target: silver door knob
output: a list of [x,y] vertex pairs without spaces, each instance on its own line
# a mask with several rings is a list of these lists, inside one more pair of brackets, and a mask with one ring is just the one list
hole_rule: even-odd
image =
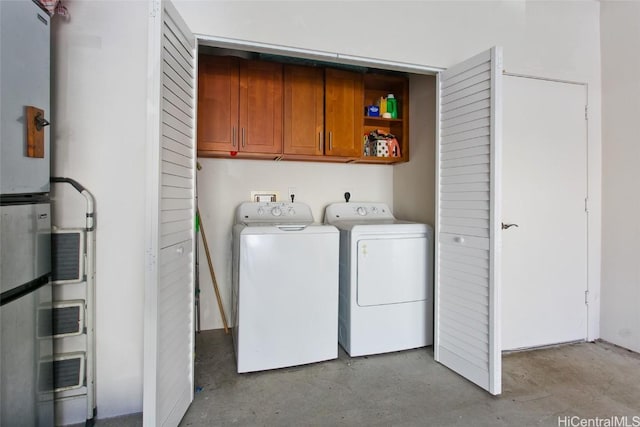
[[519,227],[519,225],[517,224],[509,224],[501,223],[501,226],[502,230],[506,230],[512,227]]

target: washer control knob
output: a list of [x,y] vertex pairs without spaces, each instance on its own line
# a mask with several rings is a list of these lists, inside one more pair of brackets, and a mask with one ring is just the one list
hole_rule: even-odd
[[296,212],[295,211],[293,208],[289,208],[288,213],[288,214],[292,216],[295,215]]
[[357,213],[362,216],[368,215],[367,214],[366,208],[365,208],[361,206],[357,208]]
[[378,213],[378,211],[376,207],[371,207],[371,213],[376,214]]
[[264,209],[262,208],[258,208],[257,212],[259,216],[260,215],[263,215],[264,213]]
[[280,208],[279,207],[275,207],[271,210],[271,214],[274,216],[281,216],[282,214],[282,212]]

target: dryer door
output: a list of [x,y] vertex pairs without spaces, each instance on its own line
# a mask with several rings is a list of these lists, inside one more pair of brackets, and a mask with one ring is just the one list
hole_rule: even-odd
[[427,258],[428,241],[425,234],[414,235],[364,236],[357,241],[357,305],[362,306],[368,306],[394,304],[425,300],[427,299]]

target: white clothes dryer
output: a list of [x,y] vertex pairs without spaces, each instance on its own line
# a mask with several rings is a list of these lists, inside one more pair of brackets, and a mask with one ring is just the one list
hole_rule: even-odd
[[338,337],[340,345],[352,356],[358,356],[390,352],[427,346],[433,344],[433,232],[431,227],[425,224],[396,220],[386,203],[333,203],[325,209],[325,223],[336,226],[340,231],[339,330]]
[[277,202],[247,202],[238,206],[233,234],[232,325],[234,346],[238,373],[287,367],[337,358],[339,232],[331,225],[313,224],[313,216],[308,205],[301,203]]

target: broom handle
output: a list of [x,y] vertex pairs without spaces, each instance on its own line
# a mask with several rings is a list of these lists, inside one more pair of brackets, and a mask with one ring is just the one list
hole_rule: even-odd
[[199,212],[199,208],[197,208],[197,214],[199,218],[199,224],[200,230],[207,259],[215,293],[218,305],[222,319],[225,333],[227,334],[229,333],[227,321],[220,294],[214,270],[210,254],[203,224],[202,218]]

